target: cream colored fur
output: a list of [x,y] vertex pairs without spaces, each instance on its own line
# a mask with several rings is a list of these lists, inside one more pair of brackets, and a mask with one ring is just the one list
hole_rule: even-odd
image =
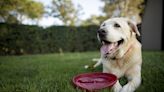
[[[111,73],[117,76],[118,78],[117,82],[116,83],[113,87],[112,90],[115,92],[134,92],[139,86],[141,82],[141,72],[142,58],[141,49],[141,45],[136,38],[136,35],[140,35],[135,24],[130,20],[125,18],[111,18],[113,19],[109,19],[102,23],[102,24],[100,27],[100,29],[106,30],[108,32],[107,36],[107,40],[113,42],[117,41],[121,38],[125,39],[124,40],[124,41],[115,53],[107,57],[102,54],[101,53],[101,57],[98,61],[94,66],[95,67],[96,67],[101,64],[103,65],[103,72],[106,73]],[[123,77],[124,76],[128,79],[128,83],[127,84],[122,86],[119,82],[119,78]],[[121,28],[117,29],[112,27],[113,23],[115,23],[115,22],[119,23],[120,26],[121,24]],[[111,59],[111,57],[115,57],[117,59]],[[104,24],[105,22],[105,26]]]

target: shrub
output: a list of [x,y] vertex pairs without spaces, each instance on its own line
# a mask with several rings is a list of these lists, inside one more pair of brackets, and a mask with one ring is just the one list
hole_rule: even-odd
[[99,46],[96,35],[96,30],[99,28],[96,26],[87,26],[77,27],[69,26],[71,27],[65,26],[52,26],[48,28],[45,29],[41,27],[35,26],[26,25],[10,24],[0,24],[0,55],[15,55],[28,54],[49,53],[68,52],[73,52],[92,51],[97,50]]

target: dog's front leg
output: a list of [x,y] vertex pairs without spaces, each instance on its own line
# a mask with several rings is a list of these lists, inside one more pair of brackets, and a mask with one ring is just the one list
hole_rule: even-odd
[[123,87],[121,91],[119,92],[134,92],[136,88],[140,85],[141,81],[141,78],[133,78],[133,80],[132,80],[125,85]]
[[112,92],[120,92],[122,88],[121,83],[120,85],[119,80],[117,80],[117,81],[112,88]]
[[[120,91],[122,88],[121,83],[120,85],[119,80],[117,80],[117,82],[113,85],[112,90],[112,92],[120,92]],[[107,69],[103,68],[103,73],[109,73]]]
[[102,64],[102,62],[101,58],[99,59],[94,59],[91,61],[97,61],[96,64],[93,65],[93,68],[95,68],[100,65]]
[[[138,66],[134,69],[137,71],[128,71],[132,73],[129,75],[128,76],[128,83],[125,85],[123,87],[120,92],[133,92],[137,89],[135,88],[138,88],[141,82],[141,74],[140,70],[142,70],[140,68],[142,67]],[[132,68],[132,70],[133,70],[133,69]]]

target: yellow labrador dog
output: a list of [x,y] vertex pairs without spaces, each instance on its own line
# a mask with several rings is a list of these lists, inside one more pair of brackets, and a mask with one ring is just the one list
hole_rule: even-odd
[[112,88],[114,92],[134,92],[141,82],[141,70],[142,60],[141,49],[141,45],[136,38],[136,36],[140,36],[140,34],[135,24],[130,20],[126,18],[112,18],[107,20],[102,23],[99,30],[98,31],[98,38],[101,42],[102,43],[101,52],[101,57],[97,63],[93,66],[95,67],[101,64],[102,62],[103,68],[103,72],[106,73],[111,73],[115,75],[119,78],[124,76],[128,79],[128,83],[125,85],[121,86],[118,79],[116,83]]

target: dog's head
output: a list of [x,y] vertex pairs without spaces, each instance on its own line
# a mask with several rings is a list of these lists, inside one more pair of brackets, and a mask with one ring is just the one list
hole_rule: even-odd
[[109,54],[113,53],[119,49],[122,45],[128,43],[131,38],[131,37],[136,35],[140,36],[140,34],[138,30],[136,25],[130,20],[126,18],[112,18],[110,19],[109,19],[105,21],[101,24],[100,28],[97,32],[98,34],[98,38],[103,45],[102,48],[103,46],[102,51],[102,53]]

